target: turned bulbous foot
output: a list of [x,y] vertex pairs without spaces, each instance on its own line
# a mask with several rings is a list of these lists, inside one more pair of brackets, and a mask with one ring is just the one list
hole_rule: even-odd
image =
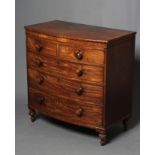
[[127,131],[128,127],[129,118],[126,118],[122,121],[123,125],[123,130],[126,131]]
[[37,114],[35,110],[31,108],[29,108],[29,113],[31,121],[34,122],[36,120]]
[[96,130],[98,133],[99,138],[100,142],[100,145],[105,145],[106,143],[106,130],[102,129],[98,129]]
[[99,132],[100,145],[105,145],[106,143],[106,135],[104,134],[100,134]]

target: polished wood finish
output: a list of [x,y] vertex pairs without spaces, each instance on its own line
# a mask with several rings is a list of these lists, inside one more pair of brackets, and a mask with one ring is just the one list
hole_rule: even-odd
[[86,127],[94,128],[97,126],[101,127],[102,125],[102,114],[101,105],[97,104],[92,104],[86,103],[84,104],[80,102],[78,102],[69,98],[65,98],[61,96],[55,96],[55,94],[47,94],[47,93],[36,89],[30,88],[29,91],[29,102],[32,109],[36,109],[40,111],[42,113],[48,116],[62,120],[67,122]]
[[123,37],[127,37],[132,34],[134,34],[134,32],[121,30],[112,29],[108,28],[104,28],[102,27],[89,25],[79,24],[67,22],[55,20],[56,21],[52,21],[38,24],[27,26],[26,29],[34,32],[38,32],[43,34],[48,35],[70,39],[85,40],[90,41],[107,43],[108,42],[112,42]]
[[128,121],[131,114],[132,84],[134,54],[135,38],[135,32],[113,29],[106,28],[60,21],[52,21],[44,23],[27,26],[25,27],[26,31],[27,62],[28,84],[28,102],[29,112],[32,122],[34,121],[39,113],[69,123],[89,128],[95,129],[99,136],[101,145],[106,144],[106,139],[107,129],[111,127],[119,121],[122,121],[125,130],[127,129]]
[[[127,117],[130,117],[131,113],[132,106],[131,101],[132,103],[132,86],[133,74],[134,54],[134,39],[135,41],[134,35],[133,37],[128,39],[127,41],[125,40],[122,44],[118,44],[117,46],[112,47],[107,51],[106,68],[106,76],[107,80],[106,85],[107,83],[106,92],[106,108],[105,115],[106,121],[105,126],[108,128],[112,124],[117,121]],[[111,96],[112,93],[112,98]]]
[[57,49],[57,45],[55,43],[51,43],[50,41],[40,38],[28,36],[27,39],[27,45],[28,49],[35,53],[35,54],[42,55],[47,55],[56,56]]
[[[69,98],[71,97],[78,101],[85,102],[83,101],[90,102],[100,104],[104,101],[102,101],[103,92],[103,88],[99,86],[96,86],[88,84],[83,83],[75,82],[54,76],[49,75],[44,73],[44,74],[34,70],[30,69],[28,69],[28,73],[29,77],[28,76],[30,88],[31,87],[48,93],[49,91],[51,94],[55,94],[57,91],[60,96],[64,96]],[[42,83],[40,84],[39,85],[37,80],[38,78],[42,78],[44,79]]]
[[[90,83],[97,85],[101,85],[103,83],[104,79],[103,73],[104,67],[99,67],[87,65],[72,63],[74,62],[69,62],[61,60],[62,61],[57,60],[53,57],[37,55],[30,51],[28,51],[28,59],[29,63],[28,65],[29,67],[39,71],[40,72],[46,73],[52,75],[58,75],[65,78],[74,80],[75,81],[82,81]],[[52,73],[51,71],[52,69]]]
[[81,64],[88,64],[92,65],[90,64],[97,65],[103,65],[104,63],[104,55],[103,51],[94,49],[88,49],[88,50],[80,48],[73,47],[61,45],[59,48],[60,51],[59,56],[60,54],[60,59],[78,63]]

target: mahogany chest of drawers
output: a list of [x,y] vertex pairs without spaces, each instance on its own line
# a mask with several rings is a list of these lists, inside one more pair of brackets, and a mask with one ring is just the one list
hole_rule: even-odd
[[28,85],[28,101],[29,113],[33,122],[36,118],[37,114],[42,114],[65,122],[85,127],[94,129],[98,132],[101,144],[105,144],[106,140],[106,130],[119,121],[122,121],[125,129],[127,128],[127,123],[131,113],[132,89],[132,82],[134,58],[135,32],[93,26],[60,21],[54,21],[26,26],[25,25],[26,35],[27,63]]

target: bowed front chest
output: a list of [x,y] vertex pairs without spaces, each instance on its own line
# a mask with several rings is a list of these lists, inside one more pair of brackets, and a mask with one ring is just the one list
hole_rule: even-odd
[[27,63],[28,85],[28,101],[29,113],[33,122],[36,118],[37,114],[42,114],[65,122],[84,127],[95,129],[99,136],[101,145],[106,143],[106,130],[119,121],[122,121],[125,131],[127,127],[128,120],[131,114],[132,88],[132,82],[134,58],[135,32],[107,28],[73,23],[55,20],[56,21],[47,22],[33,25],[25,26],[26,34]]

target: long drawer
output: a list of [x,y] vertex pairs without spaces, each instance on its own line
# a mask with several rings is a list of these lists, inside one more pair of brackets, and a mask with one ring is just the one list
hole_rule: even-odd
[[86,102],[90,102],[99,104],[103,102],[102,96],[104,95],[103,88],[104,87],[96,86],[79,82],[74,82],[70,80],[63,79],[56,76],[52,76],[29,68],[28,71],[28,73],[29,87],[34,88],[47,93],[54,94],[58,94],[61,96],[67,97],[70,98],[74,98],[75,101]]
[[66,99],[61,97],[51,96],[53,95],[48,95],[44,93],[34,89],[30,89],[29,92],[29,106],[30,106],[36,109],[40,112],[47,115],[58,119],[67,122],[74,124],[74,123],[80,125],[90,127],[102,126],[102,116],[101,105],[82,104],[74,100]]

